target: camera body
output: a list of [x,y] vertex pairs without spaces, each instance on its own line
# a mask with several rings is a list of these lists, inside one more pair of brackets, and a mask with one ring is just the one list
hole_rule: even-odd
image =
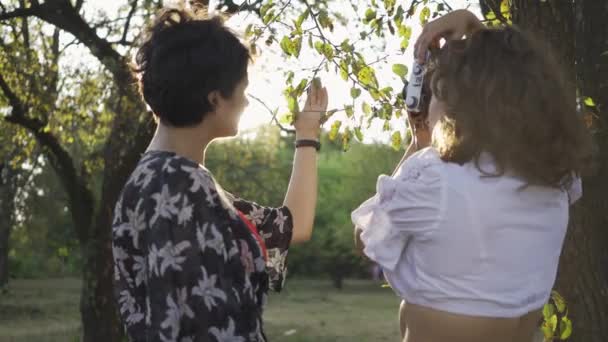
[[[426,74],[425,65],[421,64],[414,60],[409,79],[409,82],[406,82],[402,92],[407,111],[413,114],[423,113],[427,112],[431,94],[428,90],[426,85],[429,80],[425,80]],[[427,52],[426,59],[426,64],[428,64],[430,57],[430,52]]]

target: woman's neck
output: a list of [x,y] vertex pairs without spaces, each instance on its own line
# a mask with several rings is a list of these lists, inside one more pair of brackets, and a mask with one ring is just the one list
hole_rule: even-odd
[[195,126],[183,127],[172,127],[159,122],[155,133],[146,151],[151,151],[156,150],[173,152],[179,155],[188,158],[204,166],[206,148],[214,138],[201,124]]

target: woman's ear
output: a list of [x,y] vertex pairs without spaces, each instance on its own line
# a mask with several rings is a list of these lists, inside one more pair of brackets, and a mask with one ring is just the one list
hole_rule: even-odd
[[215,91],[211,91],[208,95],[208,100],[212,107],[212,110],[216,110],[216,108],[219,104],[220,103],[221,95],[219,91],[217,90],[213,90]]

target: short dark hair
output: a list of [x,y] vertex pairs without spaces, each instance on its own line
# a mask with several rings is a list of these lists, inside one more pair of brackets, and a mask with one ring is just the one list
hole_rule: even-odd
[[250,56],[249,49],[240,41],[238,37],[225,26],[221,17],[203,18],[185,9],[170,8],[161,10],[153,24],[146,30],[143,42],[136,54],[134,71],[139,82],[140,92],[146,102],[163,123],[177,127],[191,126],[200,123],[206,114],[214,109],[208,98],[208,93],[217,90],[226,98],[231,97],[238,83],[246,77]]

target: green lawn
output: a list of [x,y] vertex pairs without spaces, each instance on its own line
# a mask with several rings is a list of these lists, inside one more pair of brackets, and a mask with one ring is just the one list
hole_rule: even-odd
[[[288,279],[287,288],[280,294],[272,294],[265,315],[266,331],[270,341],[301,342],[336,342],[349,341],[353,342],[398,341],[397,313],[398,309],[398,301],[389,288],[381,288],[380,284],[366,281],[346,281],[343,290],[333,289],[329,281]],[[79,323],[78,304],[81,284],[75,279],[53,279],[51,280],[16,280],[11,282],[9,294],[0,295],[0,342],[77,342]]]

